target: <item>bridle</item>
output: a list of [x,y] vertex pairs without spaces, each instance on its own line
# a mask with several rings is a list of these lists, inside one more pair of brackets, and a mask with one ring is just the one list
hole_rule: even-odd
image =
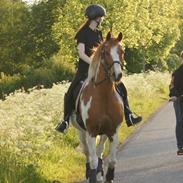
[[105,72],[105,76],[104,79],[101,80],[97,82],[94,81],[94,77],[92,80],[94,82],[95,86],[97,86],[101,84],[112,77],[111,70],[114,65],[115,64],[119,64],[122,68],[123,66],[120,61],[114,60],[113,63],[109,64],[105,61],[107,56],[106,57],[107,53],[106,55],[105,43],[102,49],[101,62],[102,67],[103,67]]

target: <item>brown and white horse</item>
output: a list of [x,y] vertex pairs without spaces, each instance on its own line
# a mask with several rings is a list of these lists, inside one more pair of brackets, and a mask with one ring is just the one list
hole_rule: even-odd
[[[122,71],[121,67],[123,60],[124,52],[120,43],[122,40],[122,33],[119,33],[118,38],[112,38],[110,31],[107,35],[106,39],[96,50],[93,55],[92,63],[91,63],[89,68],[88,77],[85,82],[84,88],[82,90],[79,102],[79,110],[80,114],[85,126],[86,130],[83,130],[76,122],[76,115],[73,114],[71,118],[75,127],[79,129],[81,140],[84,147],[84,152],[86,156],[87,160],[86,169],[86,178],[88,178],[90,183],[103,182],[102,155],[106,139],[109,138],[110,142],[110,147],[108,168],[106,176],[106,182],[113,183],[114,175],[114,170],[116,162],[116,154],[118,142],[118,131],[123,119],[123,105],[122,101],[115,88],[116,83],[119,82],[122,77]],[[100,134],[100,141],[97,147],[96,145],[96,137]]]

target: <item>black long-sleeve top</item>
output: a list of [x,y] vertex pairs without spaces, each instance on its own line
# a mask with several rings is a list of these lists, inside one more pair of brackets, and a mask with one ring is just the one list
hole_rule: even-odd
[[172,96],[181,97],[179,96],[183,95],[183,63],[179,68],[174,71],[172,75],[172,79],[171,82],[169,90],[170,89],[169,97],[170,95],[170,97]]

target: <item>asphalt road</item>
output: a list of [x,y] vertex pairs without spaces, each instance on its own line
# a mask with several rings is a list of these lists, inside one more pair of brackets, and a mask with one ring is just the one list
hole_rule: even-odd
[[118,162],[117,164],[114,183],[183,183],[183,156],[176,156],[177,147],[176,149],[175,128],[175,116],[173,107],[172,103],[168,103],[158,112],[143,126],[137,130],[137,131],[118,152]]
[[[175,116],[173,107],[173,103],[168,103],[156,113],[143,125],[139,127],[133,135],[129,138],[125,144],[120,147],[117,157],[118,159],[115,175],[114,183],[183,183],[183,156],[177,156],[176,151],[177,151],[175,133]],[[85,183],[86,181],[81,182]]]

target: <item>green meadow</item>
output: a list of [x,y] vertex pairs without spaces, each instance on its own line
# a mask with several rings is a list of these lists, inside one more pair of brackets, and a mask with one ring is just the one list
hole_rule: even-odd
[[[64,135],[57,133],[54,129],[56,125],[63,115],[63,97],[70,83],[62,82],[63,83],[56,84],[50,89],[43,89],[37,90],[33,88],[29,90],[29,93],[21,91],[17,91],[7,97],[4,101],[0,100],[0,183],[52,183],[56,182],[67,183],[75,183],[84,179],[85,165],[85,156],[78,150],[79,140],[77,132],[73,127],[70,127],[68,133]],[[168,100],[168,87],[170,80],[170,73],[150,72],[147,73],[136,74],[125,76],[122,79],[128,89],[129,101],[132,110],[143,116],[143,123]],[[127,128],[124,120],[119,136],[121,145],[131,133],[133,133],[136,127]],[[104,154],[107,155],[107,149]]]

